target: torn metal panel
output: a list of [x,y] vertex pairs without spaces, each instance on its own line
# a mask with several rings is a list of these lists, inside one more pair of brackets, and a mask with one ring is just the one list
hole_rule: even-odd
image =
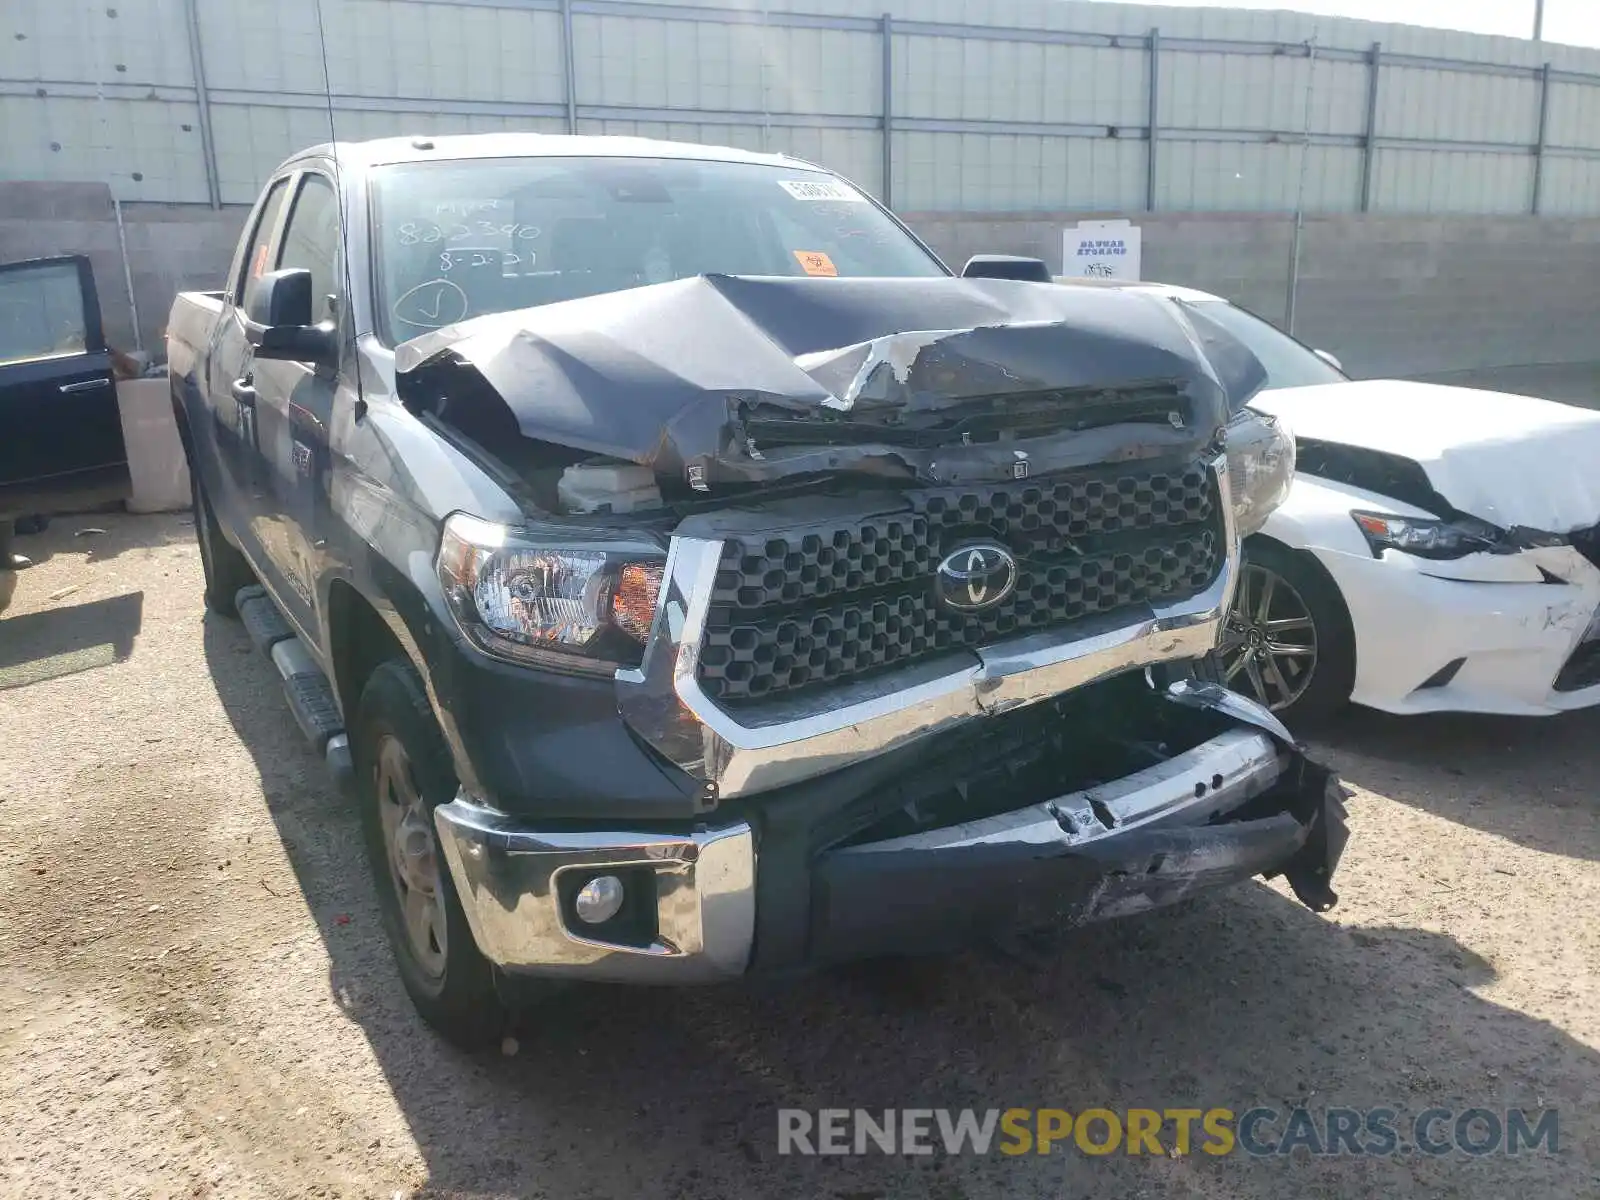
[[[934,483],[1017,479],[1075,466],[1134,458],[1199,455],[1265,375],[1251,355],[1203,348],[1191,322],[1157,296],[979,279],[806,279],[704,276],[479,319],[425,335],[397,348],[398,390],[409,407],[433,412],[461,387],[464,370],[504,401],[523,437],[651,466],[668,500],[725,487],[843,474]],[[1212,356],[1229,368],[1220,377]]]
[[1260,734],[1232,729],[1170,760],[1119,780],[1111,801],[1097,801],[1093,789],[968,823],[885,840],[852,843],[823,853],[817,864],[813,896],[818,919],[814,939],[819,958],[849,957],[890,949],[928,948],[987,928],[1070,927],[1170,905],[1203,890],[1257,875],[1284,875],[1300,901],[1320,913],[1338,900],[1329,886],[1348,838],[1343,790],[1325,769]]

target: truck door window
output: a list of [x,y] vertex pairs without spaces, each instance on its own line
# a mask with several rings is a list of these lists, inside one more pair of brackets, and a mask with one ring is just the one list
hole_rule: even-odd
[[268,270],[267,261],[272,236],[276,228],[279,214],[287,194],[288,179],[281,179],[274,183],[268,193],[242,263],[239,277],[235,282],[234,303],[243,304],[246,289],[252,280],[258,278]]
[[0,365],[86,353],[88,346],[88,328],[78,267],[69,261],[0,270]]
[[312,274],[313,317],[319,321],[331,315],[333,309],[329,304],[341,293],[339,263],[340,211],[335,187],[327,177],[314,173],[306,173],[290,214],[278,257],[277,269],[306,269]]

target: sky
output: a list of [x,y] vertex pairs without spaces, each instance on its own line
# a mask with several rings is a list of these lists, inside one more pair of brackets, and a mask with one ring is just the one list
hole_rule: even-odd
[[[1287,10],[1378,21],[1414,24],[1481,33],[1530,38],[1533,30],[1535,0],[1151,0],[1156,3],[1189,7],[1221,7]],[[1600,48],[1600,0],[1545,0],[1544,40]]]

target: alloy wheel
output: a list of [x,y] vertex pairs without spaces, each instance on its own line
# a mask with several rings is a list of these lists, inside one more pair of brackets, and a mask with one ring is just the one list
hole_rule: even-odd
[[448,946],[446,914],[440,889],[439,860],[431,818],[415,782],[409,755],[398,738],[386,734],[379,744],[375,769],[377,798],[388,863],[406,935],[417,964],[429,977],[440,978],[444,972]]
[[1224,685],[1246,694],[1273,711],[1284,710],[1299,700],[1311,683],[1318,663],[1317,629],[1304,598],[1287,580],[1265,567],[1248,562],[1244,565],[1219,647]]

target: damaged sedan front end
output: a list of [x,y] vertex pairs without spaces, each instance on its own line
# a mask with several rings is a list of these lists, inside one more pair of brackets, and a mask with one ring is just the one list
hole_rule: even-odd
[[1588,465],[1600,450],[1600,414],[1543,400],[1404,381],[1374,380],[1267,390],[1251,403],[1291,421],[1299,439],[1299,474],[1290,500],[1267,521],[1265,535],[1314,559],[1349,621],[1348,648],[1318,627],[1321,665],[1333,669],[1345,653],[1349,698],[1390,712],[1472,711],[1513,715],[1545,715],[1600,703],[1600,494]]

